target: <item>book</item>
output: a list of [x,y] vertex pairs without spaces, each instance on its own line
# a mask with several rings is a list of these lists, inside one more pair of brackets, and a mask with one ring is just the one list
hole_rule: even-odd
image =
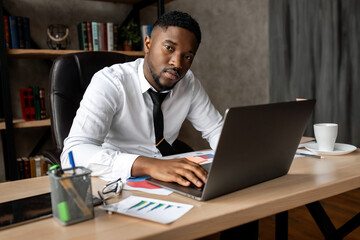
[[108,50],[107,43],[107,23],[101,23],[101,29],[100,33],[101,32],[102,46],[103,47],[99,50],[106,51]]
[[43,176],[47,175],[48,168],[48,164],[43,155],[40,155],[41,167],[41,176]]
[[78,31],[79,49],[82,50],[89,50],[88,41],[87,27],[87,23],[85,22],[82,22],[78,23]]
[[27,121],[31,121],[36,120],[34,102],[34,98],[32,90],[32,88],[25,88],[19,90],[21,103],[22,113],[23,119]]
[[6,48],[10,48],[11,47],[10,42],[10,33],[9,24],[9,20],[8,16],[3,16],[4,28],[5,36],[5,40]]
[[103,30],[102,23],[97,23],[97,31],[98,39],[99,47],[99,51],[102,51],[103,49]]
[[119,46],[118,42],[119,40],[118,35],[118,31],[119,25],[117,24],[113,24],[113,38],[114,38],[113,42],[114,46],[113,45],[114,50],[119,50]]
[[150,36],[152,28],[152,25],[142,25],[140,28],[141,37],[142,41],[142,50],[144,50],[145,38],[146,36]]
[[152,35],[151,34],[152,29],[152,25],[148,25],[148,36]]
[[23,21],[23,17],[19,16],[15,17],[17,18],[17,27],[18,33],[19,47],[20,49],[24,49],[25,47],[25,39],[24,30]]
[[93,51],[93,46],[92,31],[91,22],[86,22],[87,26],[88,42],[89,50],[92,51]]
[[37,86],[33,86],[31,87],[32,89],[33,99],[33,103],[35,111],[35,120],[41,120],[41,115],[40,102],[39,91],[39,87]]
[[93,50],[95,51],[99,51],[99,44],[98,29],[98,24],[95,22],[90,23],[92,24],[92,32],[93,46]]
[[20,157],[18,158],[17,159],[17,164],[19,176],[19,179],[25,179],[25,175],[24,162],[22,158]]
[[109,51],[113,51],[114,49],[114,24],[109,22],[107,24],[106,22],[107,32],[107,50]]
[[31,177],[30,162],[28,158],[26,157],[22,157],[24,165],[24,174],[25,178],[29,178]]
[[142,42],[142,49],[144,52],[145,37],[148,36],[148,25],[142,25],[140,30],[141,34]]
[[36,171],[35,158],[33,157],[29,157],[30,167],[30,176],[31,178],[36,177]]
[[41,157],[37,155],[35,157],[34,155],[35,165],[35,169],[36,177],[38,177],[42,176],[42,170],[41,161]]
[[31,43],[30,26],[30,19],[27,17],[23,17],[23,23],[24,39],[25,42],[24,43],[26,49],[31,49],[32,47]]
[[11,47],[13,49],[19,49],[19,44],[18,29],[17,18],[14,16],[8,16],[9,22],[10,35]]
[[45,92],[44,88],[39,88],[39,95],[40,111],[40,119],[46,119],[47,117],[46,111],[45,98]]

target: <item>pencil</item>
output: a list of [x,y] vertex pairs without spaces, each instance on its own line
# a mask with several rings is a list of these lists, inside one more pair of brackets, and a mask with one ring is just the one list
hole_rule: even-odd
[[67,192],[70,198],[72,198],[75,203],[83,213],[86,216],[88,216],[92,214],[91,210],[88,207],[82,198],[76,190],[73,184],[72,183],[71,179],[67,178],[64,178],[59,180],[60,183],[64,188]]
[[296,153],[303,156],[311,157],[315,158],[322,159],[325,157],[321,156],[312,154],[300,153]]

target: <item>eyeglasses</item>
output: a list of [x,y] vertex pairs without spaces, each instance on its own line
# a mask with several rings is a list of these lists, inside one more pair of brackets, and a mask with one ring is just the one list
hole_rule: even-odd
[[101,192],[99,190],[98,193],[103,202],[108,199],[119,195],[122,192],[124,185],[120,178],[116,180],[105,185]]

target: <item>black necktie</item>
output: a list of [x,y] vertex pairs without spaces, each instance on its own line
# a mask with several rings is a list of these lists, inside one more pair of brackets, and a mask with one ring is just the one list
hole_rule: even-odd
[[149,89],[149,93],[153,102],[153,116],[155,135],[155,144],[163,156],[166,156],[171,155],[176,153],[173,148],[164,138],[163,133],[164,129],[164,125],[163,114],[161,109],[161,105],[167,95],[167,93],[162,93],[154,92],[153,90]]

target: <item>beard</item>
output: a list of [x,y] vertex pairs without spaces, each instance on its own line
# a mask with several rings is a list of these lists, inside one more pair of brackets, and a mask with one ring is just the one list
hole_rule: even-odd
[[172,86],[170,87],[162,85],[160,82],[160,75],[157,75],[151,71],[151,74],[153,78],[156,85],[160,90],[161,91],[171,90],[174,87]]
[[[152,78],[153,78],[156,85],[160,90],[161,91],[165,91],[173,89],[178,82],[178,81],[171,86],[166,86],[160,83],[160,79],[161,73],[169,69],[166,69],[162,70],[160,74],[158,74],[154,73],[152,67],[151,68],[149,64],[149,66],[150,72],[152,76]],[[173,71],[177,71],[176,69]]]

